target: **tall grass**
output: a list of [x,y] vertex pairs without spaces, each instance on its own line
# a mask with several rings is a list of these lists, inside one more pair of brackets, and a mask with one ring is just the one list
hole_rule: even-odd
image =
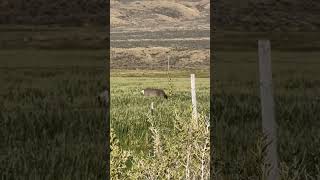
[[[146,87],[163,87],[168,92],[169,87],[167,78],[111,78],[111,126],[114,130],[114,134],[119,140],[115,149],[111,154],[112,172],[115,179],[125,179],[129,177],[132,179],[178,179],[184,177],[187,179],[209,179],[209,122],[207,118],[209,110],[209,84],[208,79],[198,79],[197,84],[197,91],[199,111],[202,115],[197,126],[192,121],[191,107],[190,84],[189,78],[172,78],[173,89],[172,94],[167,100],[159,98],[145,97],[139,94],[140,90]],[[154,102],[155,109],[151,115],[150,108],[151,102]],[[123,162],[129,163],[125,168],[118,163]],[[118,168],[123,169],[119,173]]]
[[[100,61],[91,61],[104,51],[85,51],[86,56],[80,56],[78,52],[65,50],[53,52],[37,50],[37,54],[33,55],[36,50],[11,50],[9,51],[0,51],[0,58],[3,66],[0,70],[0,125],[0,175],[1,179],[103,179],[106,175],[105,149],[106,137],[104,133],[106,126],[104,119],[103,109],[97,104],[95,97],[104,83],[105,73],[103,66],[99,67],[104,58]],[[72,63],[73,59],[78,59],[77,63]],[[60,60],[55,61],[56,57]],[[77,64],[79,67],[72,66]]]
[[[213,91],[214,95],[213,110],[216,120],[215,132],[216,168],[219,169],[219,176],[225,179],[262,179],[261,171],[256,168],[261,166],[260,159],[257,152],[261,152],[262,146],[257,146],[260,142],[262,129],[261,122],[261,108],[260,104],[257,53],[254,51],[216,51],[214,67],[215,75]],[[278,125],[278,149],[281,179],[319,179],[320,150],[319,115],[320,104],[319,97],[320,88],[317,77],[319,68],[318,57],[319,52],[298,52],[272,51],[273,81],[274,87],[276,120]]]

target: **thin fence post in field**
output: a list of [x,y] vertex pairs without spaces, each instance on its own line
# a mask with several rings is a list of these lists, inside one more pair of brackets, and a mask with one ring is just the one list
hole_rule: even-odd
[[278,164],[277,143],[277,125],[275,120],[274,105],[273,89],[272,82],[271,57],[271,49],[269,40],[259,40],[258,44],[259,52],[259,63],[260,85],[260,92],[262,119],[262,124],[263,132],[267,137],[267,144],[269,144],[266,150],[266,164],[270,165],[269,173],[264,167],[264,170],[267,180],[279,180]]
[[170,97],[173,93],[173,86],[171,77],[170,72],[170,57],[168,54],[167,59],[167,75],[168,81],[169,91],[169,95]]
[[148,60],[149,63],[150,61],[151,69],[152,71],[154,67],[152,61],[153,63],[152,58],[150,54],[146,53]]
[[167,68],[169,74],[170,66],[170,58],[168,54],[167,61]]
[[193,119],[197,122],[198,115],[197,114],[197,106],[196,95],[195,80],[195,74],[191,74],[191,88],[192,104],[192,111]]
[[153,115],[154,109],[154,104],[155,103],[151,102],[151,106],[150,107],[151,111],[151,115]]

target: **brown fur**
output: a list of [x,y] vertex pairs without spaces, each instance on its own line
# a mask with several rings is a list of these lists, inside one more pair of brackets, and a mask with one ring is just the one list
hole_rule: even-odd
[[147,88],[142,91],[142,92],[144,96],[149,96],[162,97],[166,99],[168,98],[168,97],[162,89]]

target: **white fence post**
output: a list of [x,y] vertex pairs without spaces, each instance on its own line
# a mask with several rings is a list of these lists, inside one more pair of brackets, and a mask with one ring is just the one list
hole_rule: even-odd
[[197,114],[197,106],[196,95],[195,80],[195,74],[191,74],[191,88],[192,104],[192,112],[194,120],[197,122],[198,115]]
[[266,163],[270,165],[270,169],[269,173],[264,167],[264,170],[267,180],[279,180],[278,164],[277,143],[277,125],[275,120],[274,107],[274,102],[272,81],[271,58],[271,49],[269,40],[259,40],[258,44],[259,50],[259,63],[260,85],[260,90],[262,114],[262,124],[263,132],[267,137],[267,143],[269,144],[266,150],[267,151],[266,158]]
[[169,74],[170,66],[170,58],[168,54],[167,59],[167,68]]
[[154,109],[154,104],[155,103],[151,102],[151,115],[153,115]]

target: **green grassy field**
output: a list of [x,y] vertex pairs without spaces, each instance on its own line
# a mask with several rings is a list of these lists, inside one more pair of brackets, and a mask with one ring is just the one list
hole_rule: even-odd
[[105,58],[106,50],[65,50],[61,51],[55,50],[23,49],[12,49],[8,50],[0,50],[0,121],[0,145],[1,149],[0,171],[1,179],[103,179],[106,175],[105,147],[106,141],[104,116],[103,109],[96,103],[96,96],[106,81]]
[[[102,179],[105,175],[105,134],[106,124],[103,120],[103,109],[96,103],[96,96],[106,81],[105,59],[107,54],[103,47],[106,40],[103,36],[92,37],[86,31],[71,29],[66,34],[61,30],[14,28],[0,27],[1,33],[6,32],[0,39],[1,43],[0,58],[0,149],[0,170],[1,178],[58,179]],[[209,72],[204,70],[172,71],[172,87],[169,86],[166,72],[142,70],[113,70],[111,80],[111,126],[119,140],[119,146],[126,151],[130,151],[139,163],[134,166],[132,174],[137,174],[138,170],[150,171],[149,167],[164,174],[170,174],[169,170],[183,172],[186,153],[191,141],[186,132],[192,123],[189,74],[195,72],[199,113],[203,115],[209,114]],[[211,117],[215,125],[216,140],[214,144],[216,151],[215,167],[223,171],[217,172],[226,179],[260,179],[261,148],[259,142],[261,127],[256,39],[266,36],[262,33],[244,33],[224,32],[216,35],[216,50],[214,54],[212,83],[214,91],[213,112]],[[320,175],[319,111],[320,107],[319,54],[319,40],[315,33],[269,34],[272,41],[273,76],[275,88],[276,116],[279,127],[278,131],[279,153],[281,164],[282,179],[292,179],[296,176],[300,178],[317,179]],[[143,97],[139,92],[146,87],[158,87],[174,93],[167,100]],[[150,127],[158,128],[164,152],[161,158],[151,158],[150,152],[154,151],[157,134]],[[194,137],[198,137],[203,143],[209,133],[201,131],[192,130]],[[151,118],[149,108],[152,101],[156,110]],[[32,37],[33,41],[24,41],[24,37]],[[56,41],[49,40],[56,33]],[[194,169],[202,166],[194,162]],[[194,154],[203,152],[195,148]],[[174,162],[173,166],[164,162]]]
[[[243,42],[243,50],[234,50],[233,48],[221,47],[214,53],[213,69],[214,73],[212,81],[214,97],[213,106],[213,114],[216,121],[215,133],[216,167],[220,171],[217,173],[219,178],[226,179],[259,179],[261,176],[261,165],[263,154],[261,143],[261,131],[262,133],[258,65],[258,57],[257,50],[251,49],[247,45],[257,37],[253,36],[246,41],[242,38],[238,38],[234,37],[234,41]],[[287,44],[287,50],[282,50],[276,46],[272,52],[272,62],[276,115],[276,119],[278,126],[278,149],[280,161],[281,175],[281,179],[316,179],[320,177],[320,172],[319,168],[320,160],[320,137],[319,130],[320,126],[319,122],[320,96],[319,72],[320,64],[318,46],[313,47],[314,51],[300,49],[298,52],[289,49],[295,46],[299,49],[298,44],[293,43],[292,47],[289,42],[282,42]],[[302,47],[308,43],[301,43]]]
[[[111,77],[111,95],[112,93],[111,102],[111,127],[115,129],[116,134],[119,138],[122,146],[127,149],[146,152],[150,148],[150,144],[148,138],[150,124],[147,121],[147,116],[150,111],[151,102],[154,102],[155,110],[155,118],[161,125],[160,127],[165,130],[165,133],[170,133],[173,129],[174,109],[178,109],[179,112],[181,112],[182,118],[188,118],[192,115],[190,113],[191,103],[190,80],[188,77],[184,78],[176,78],[172,79],[173,87],[173,93],[167,100],[159,98],[145,97],[140,93],[141,90],[148,87],[157,88],[163,88],[168,93],[169,91],[168,78],[128,77]],[[198,109],[200,113],[209,114],[209,78],[196,78]]]
[[[203,154],[204,161],[203,165],[205,172],[203,174],[205,178],[209,178],[209,129],[206,129],[205,121],[209,114],[209,78],[197,78],[196,83],[197,103],[199,115],[199,122],[195,124],[200,127],[193,130],[191,125],[195,123],[192,118],[192,112],[190,84],[190,74],[183,76],[178,71],[179,78],[172,78],[169,85],[168,77],[160,77],[166,73],[161,74],[157,77],[154,77],[154,72],[145,71],[144,76],[136,77],[111,77],[111,127],[114,131],[116,137],[119,141],[118,147],[122,150],[118,152],[116,147],[112,147],[111,158],[111,174],[114,179],[134,179],[157,178],[161,179],[166,177],[179,178],[186,176],[186,169],[190,169],[190,177],[201,178],[201,161],[196,157]],[[172,92],[167,99],[156,97],[144,97],[140,91],[147,87],[164,89],[166,93]],[[192,163],[188,167],[182,166],[186,161],[189,152],[192,157]],[[151,115],[151,103],[154,102],[154,110]],[[171,77],[175,77],[176,73],[171,73]],[[125,158],[129,151],[129,157]],[[192,150],[188,149],[192,146]]]

